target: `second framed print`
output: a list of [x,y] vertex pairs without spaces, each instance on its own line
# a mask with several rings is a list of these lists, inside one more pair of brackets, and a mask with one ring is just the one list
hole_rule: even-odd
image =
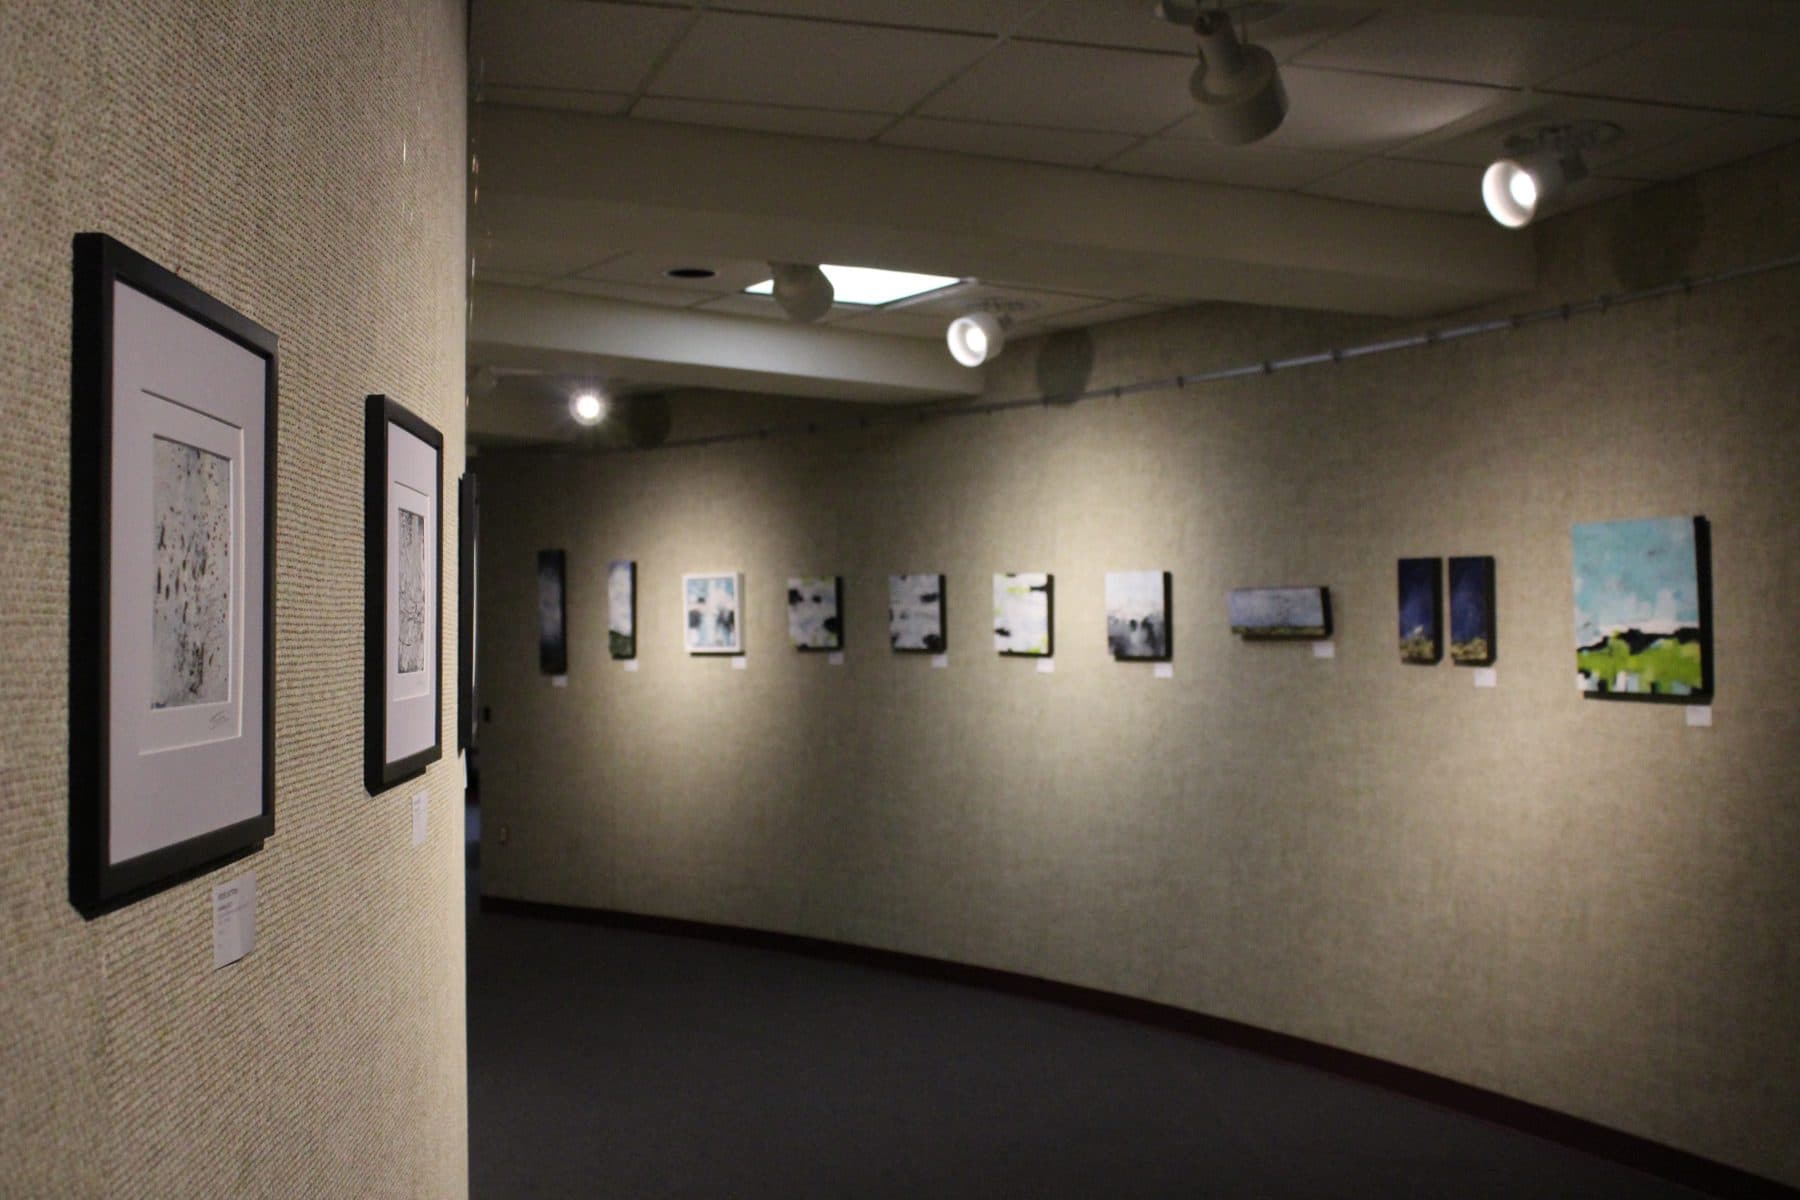
[[373,795],[420,774],[441,756],[442,677],[441,620],[442,434],[387,396],[373,395],[367,398],[365,480],[365,787]]

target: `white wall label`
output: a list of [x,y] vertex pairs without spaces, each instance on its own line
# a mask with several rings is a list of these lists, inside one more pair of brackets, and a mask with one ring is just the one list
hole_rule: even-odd
[[843,652],[832,652],[828,655],[827,662],[829,666],[843,666],[845,661],[845,656]]
[[237,879],[216,885],[212,890],[213,934],[213,962],[215,970],[241,960],[253,950],[255,941],[255,912],[256,890],[255,874],[251,872]]
[[413,796],[411,802],[412,834],[412,843],[414,847],[422,846],[427,838],[429,793],[422,791]]
[[1711,706],[1702,705],[1694,705],[1686,707],[1686,725],[1690,727],[1711,727],[1713,723]]
[[1173,663],[1158,663],[1153,666],[1153,678],[1160,679],[1172,679],[1174,676]]
[[623,661],[623,670],[628,673],[635,673],[639,671],[640,667],[639,660],[635,659],[628,659]]
[[1326,640],[1312,642],[1313,657],[1320,659],[1335,659],[1335,645],[1333,641]]
[[551,685],[555,688],[566,688],[568,685],[568,675],[558,675],[551,677]]
[[1497,687],[1497,669],[1490,667],[1476,668],[1473,672],[1473,687],[1480,689]]
[[933,655],[931,659],[931,667],[935,669],[946,669],[949,665],[949,659],[947,653]]
[[747,670],[747,657],[743,655],[732,656],[731,662],[733,670]]
[[1047,674],[1055,673],[1055,661],[1053,657],[1044,657],[1037,660],[1036,669],[1038,673]]

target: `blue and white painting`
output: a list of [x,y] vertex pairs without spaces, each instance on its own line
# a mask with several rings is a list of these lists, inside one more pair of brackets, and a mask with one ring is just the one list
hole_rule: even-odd
[[1495,560],[1491,557],[1452,557],[1449,561],[1450,619],[1450,656],[1454,664],[1480,666],[1494,663],[1497,651],[1495,612]]
[[621,660],[634,658],[636,651],[635,629],[636,565],[632,560],[615,560],[608,564],[608,624],[610,657]]
[[1170,657],[1171,648],[1169,618],[1170,574],[1162,571],[1107,572],[1104,586],[1108,646],[1116,660],[1164,660]]
[[945,624],[945,577],[940,574],[909,574],[888,576],[890,645],[894,651],[911,652],[942,653],[946,650]]
[[1319,639],[1330,636],[1331,627],[1328,591],[1322,587],[1264,587],[1232,590],[1227,597],[1231,631],[1248,638],[1272,638]]
[[795,647],[804,650],[841,650],[844,644],[841,611],[841,577],[809,577],[790,577],[787,582],[787,602],[790,639]]
[[1399,646],[1401,661],[1414,664],[1435,664],[1441,660],[1443,651],[1442,624],[1442,559],[1431,557],[1400,559],[1398,563],[1398,592]]
[[1575,525],[1572,532],[1576,660],[1579,684],[1589,695],[1634,697],[1691,696],[1709,689],[1703,586],[1705,520],[1677,517]]
[[1052,576],[1044,573],[1009,573],[993,575],[995,649],[1002,655],[1052,656]]
[[743,574],[722,572],[683,575],[684,643],[688,652],[699,654],[738,654],[743,652]]

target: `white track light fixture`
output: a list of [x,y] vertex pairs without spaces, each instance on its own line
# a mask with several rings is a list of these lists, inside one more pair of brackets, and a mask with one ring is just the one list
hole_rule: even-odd
[[1007,329],[1011,323],[1011,318],[989,311],[980,311],[955,318],[948,327],[946,338],[950,352],[957,362],[966,367],[976,367],[997,356],[1003,348]]
[[773,298],[792,320],[807,323],[815,322],[831,309],[835,295],[834,286],[817,265],[775,262],[771,264],[773,283]]
[[1536,217],[1544,205],[1558,198],[1568,186],[1586,177],[1588,170],[1581,151],[1614,141],[1621,135],[1619,126],[1605,122],[1586,122],[1577,124],[1544,126],[1531,134],[1510,136],[1505,143],[1506,154],[1490,165],[1482,180],[1483,199],[1490,216],[1502,225],[1512,228],[1524,227]]
[[1280,126],[1288,110],[1288,99],[1273,56],[1266,48],[1242,42],[1233,28],[1231,9],[1208,9],[1197,12],[1193,20],[1200,60],[1190,78],[1190,93],[1207,115],[1213,139],[1225,145],[1244,145],[1268,136]]
[[570,413],[580,425],[591,427],[601,422],[607,414],[608,404],[603,394],[596,390],[588,389],[576,392],[572,397],[570,403]]

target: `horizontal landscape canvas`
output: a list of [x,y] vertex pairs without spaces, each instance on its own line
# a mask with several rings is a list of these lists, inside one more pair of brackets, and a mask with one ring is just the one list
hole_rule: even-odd
[[609,655],[614,659],[632,659],[636,653],[635,622],[636,590],[636,563],[629,560],[618,560],[608,564],[608,609]]
[[1450,616],[1450,654],[1453,664],[1482,666],[1494,663],[1497,653],[1495,606],[1495,560],[1491,557],[1452,557],[1449,561]]
[[682,583],[684,610],[683,622],[684,644],[688,652],[702,654],[738,654],[743,652],[743,576],[739,573],[684,574]]
[[912,574],[888,576],[890,633],[890,645],[895,651],[941,653],[946,649],[945,624],[945,577],[940,574]]
[[1579,683],[1587,695],[1632,698],[1689,697],[1710,692],[1708,609],[1707,527],[1704,519],[1681,517],[1575,525],[1572,531],[1576,656]]
[[1012,573],[993,575],[995,650],[1004,655],[1052,656],[1052,575],[1041,573]]
[[1318,639],[1330,636],[1331,621],[1328,589],[1321,587],[1237,588],[1229,593],[1228,604],[1231,631],[1247,638],[1283,639]]
[[824,577],[790,577],[787,582],[788,619],[790,638],[794,646],[803,650],[841,650],[844,644],[841,611],[841,576]]
[[1401,661],[1414,664],[1435,664],[1441,660],[1443,653],[1442,624],[1442,559],[1432,557],[1399,559],[1398,566],[1399,645]]
[[1164,660],[1170,657],[1171,649],[1169,617],[1171,585],[1171,574],[1161,571],[1108,572],[1105,577],[1105,603],[1108,645],[1113,657],[1123,660]]

